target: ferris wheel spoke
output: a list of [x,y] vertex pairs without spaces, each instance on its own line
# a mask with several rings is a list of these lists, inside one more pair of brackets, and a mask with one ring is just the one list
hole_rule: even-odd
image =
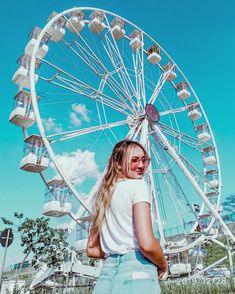
[[[133,112],[133,110],[121,97],[121,99],[124,104],[123,104],[119,101],[118,101],[103,93],[103,89],[104,85],[107,81],[105,79],[101,81],[98,90],[94,88],[86,83],[82,81],[65,71],[54,64],[44,59],[40,59],[41,62],[43,62],[54,69],[56,72],[52,77],[48,78],[40,76],[40,79],[59,85],[64,88],[70,89],[72,91],[79,94],[92,99],[98,99],[98,102],[99,101],[101,97],[107,105],[115,108],[121,110],[119,111],[123,112],[123,109],[129,109],[130,112]],[[65,87],[61,84],[56,83],[55,80],[58,80],[63,82],[67,85]],[[62,78],[61,73],[62,73],[69,78],[67,78],[63,77]]]
[[148,102],[150,104],[154,104],[162,88],[167,80],[167,79],[172,71],[174,67],[174,65],[172,65],[172,67],[167,71],[163,72],[160,76],[159,80],[155,88],[154,89],[152,94]]
[[80,51],[80,53],[78,53],[73,47],[72,49],[72,45],[65,42],[66,45],[93,71],[101,80],[105,80],[105,83],[110,90],[118,97],[120,101],[126,105],[128,107],[130,107],[127,102],[131,101],[131,106],[133,109],[135,105],[134,102],[127,94],[115,79],[113,76],[114,75],[119,72],[120,69],[116,68],[111,72],[110,73],[99,59],[97,61],[97,56],[94,55],[92,50],[91,53],[85,48],[75,41],[74,43],[76,46]]
[[[185,218],[189,213],[194,214],[196,222],[197,217],[193,211],[190,202],[183,191],[183,190],[170,166],[166,168],[167,160],[165,156],[165,151],[159,143],[159,142],[154,135],[153,138],[156,144],[151,144],[151,154],[155,159],[159,167],[164,182],[164,186],[167,188],[168,192],[169,198],[175,209],[180,226],[186,235],[185,224]],[[188,210],[184,209],[187,207],[189,208]]]
[[[140,50],[139,48],[132,53],[133,64],[134,66],[134,70],[136,82],[136,96],[139,103],[139,110],[143,109],[146,103],[145,83],[144,68],[144,50],[143,45],[142,43]],[[141,31],[141,40],[143,40],[143,34]],[[142,104],[141,102],[142,100]]]
[[173,128],[166,125],[162,123],[159,123],[159,125],[163,133],[168,135],[173,138],[178,140],[186,145],[199,152],[201,152],[200,144],[197,139],[193,137],[174,129]]
[[185,106],[177,108],[164,111],[160,112],[159,113],[160,117],[163,116],[165,116],[171,114],[179,113],[187,111],[189,108],[188,106]]
[[[98,96],[98,98],[94,99],[99,103],[101,103],[107,106],[112,109],[117,111],[120,113],[127,115],[130,113],[125,111],[125,107],[123,105],[123,108],[113,99],[105,95],[106,98]],[[54,81],[50,81],[50,83],[51,83],[62,88],[70,91],[88,98],[91,98],[90,95],[84,92],[80,92],[82,91],[78,89],[73,85],[71,86],[65,85],[69,83],[67,82],[66,81],[64,85]],[[39,77],[43,80],[47,81],[49,80],[42,77]],[[94,93],[93,91],[92,93]]]
[[208,199],[205,194],[191,174],[190,172],[185,165],[167,139],[160,129],[157,125],[153,125],[152,127],[154,128],[162,144],[166,149],[168,153],[175,161],[186,177],[191,184],[194,189],[201,198],[205,205],[218,222],[219,221],[221,225],[225,230],[227,234],[231,237],[231,239],[235,241],[235,238],[221,217],[217,210],[215,210],[213,206]]
[[[51,83],[76,93],[83,96],[87,97],[93,100],[95,100],[99,102],[102,100],[102,104],[103,103],[112,108],[118,111],[127,115],[129,113],[124,110],[128,109],[131,113],[134,110],[126,104],[127,103],[123,104],[107,95],[102,92],[103,84],[102,80],[100,84],[98,90],[94,88],[80,80],[51,63],[45,60],[43,60],[44,62],[52,67],[56,70],[56,72],[52,77],[48,78],[41,76],[40,75],[40,79]],[[61,72],[66,76],[68,76],[68,78],[67,78],[60,76]],[[56,80],[57,80],[63,83],[63,84],[56,82]]]
[[134,97],[136,92],[134,86],[127,69],[119,49],[113,35],[112,34],[110,25],[106,16],[106,20],[108,24],[108,32],[105,34],[103,39],[101,39],[103,47],[111,62],[115,69],[118,69],[118,75],[122,85],[125,90],[126,93],[128,93],[129,98],[132,104],[135,104],[135,106],[137,106],[134,100],[131,98]]
[[[109,86],[109,81],[111,84],[111,81],[114,86],[110,87],[109,88],[113,91],[114,89],[118,89],[118,91],[122,94],[118,96],[120,97],[125,97],[126,99],[121,98],[122,101],[130,101],[133,108],[135,104],[135,103],[131,97],[119,84],[115,79],[113,76],[113,74],[119,71],[114,65],[114,70],[113,72],[109,72],[104,64],[91,47],[88,43],[82,36],[81,34],[78,34],[80,40],[82,44],[81,45],[78,41],[74,41],[69,43],[64,41],[67,47],[71,49],[88,67],[98,76],[102,78],[103,76],[107,76],[107,86]],[[71,46],[75,45],[77,50]]]
[[120,121],[113,123],[105,124],[82,129],[65,132],[58,133],[49,135],[46,137],[52,142],[50,143],[54,143],[77,137],[84,135],[86,135],[94,132],[103,131],[107,129],[110,129],[121,126],[126,125],[129,123],[129,120],[123,120],[125,121]]

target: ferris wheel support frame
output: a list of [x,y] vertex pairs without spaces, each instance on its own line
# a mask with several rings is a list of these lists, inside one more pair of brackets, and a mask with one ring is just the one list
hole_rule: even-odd
[[235,243],[235,237],[232,233],[219,214],[214,208],[205,195],[205,194],[201,189],[186,167],[171,145],[168,141],[164,134],[162,133],[160,129],[156,124],[154,126],[152,123],[152,126],[156,132],[162,142],[166,148],[171,157],[173,158],[187,178],[191,183],[195,190],[201,198],[203,202],[204,202],[206,206],[211,212],[215,219],[219,221],[221,225],[224,229],[226,233],[226,235],[230,236],[231,240]]
[[[91,10],[93,9],[109,13],[110,15],[117,16],[116,14],[100,9],[89,7],[74,7],[74,8],[66,10],[58,14],[51,19],[44,27],[39,35],[33,51],[32,56],[30,68],[30,88],[31,92],[32,104],[35,115],[35,119],[37,123],[44,144],[53,163],[61,177],[64,178],[69,188],[77,199],[82,205],[84,209],[91,213],[91,210],[88,204],[79,193],[72,184],[65,176],[58,165],[57,165],[55,156],[50,144],[45,134],[40,115],[37,103],[34,79],[34,70],[36,62],[36,53],[40,43],[42,37],[53,22],[57,20],[60,17],[75,10],[80,9],[87,9]],[[179,157],[178,158],[182,165],[183,163],[183,168],[179,167],[184,171],[184,169],[188,172],[191,177],[189,179],[194,188],[202,199],[203,200],[202,205],[207,202],[208,205],[206,205],[212,213],[215,218],[219,220],[228,235],[235,241],[234,237],[218,213],[214,209],[207,198],[193,178],[188,171],[186,167]],[[221,182],[221,174],[218,153],[211,128],[202,106],[200,105],[202,112],[204,115],[210,131],[215,147],[215,151],[218,162],[218,170],[219,182]],[[179,67],[177,67],[179,71],[188,83],[189,84],[196,99],[199,103],[199,99],[188,81]],[[171,57],[161,48],[161,49],[173,64],[175,64]],[[163,134],[162,134],[172,149],[174,155],[178,156],[174,149],[171,146]],[[143,33],[143,31],[135,25],[123,18],[127,22],[137,28]],[[221,185],[219,185],[218,191],[219,193],[218,202],[220,198]],[[144,32],[144,34],[156,43],[149,35]],[[171,155],[174,160],[179,164],[175,159],[173,155]],[[156,99],[157,95],[153,98]],[[196,190],[199,189],[200,193]],[[134,129],[132,127],[132,132]],[[130,131],[129,135],[132,133]],[[171,82],[173,85],[175,84]],[[159,128],[160,134],[161,132]]]

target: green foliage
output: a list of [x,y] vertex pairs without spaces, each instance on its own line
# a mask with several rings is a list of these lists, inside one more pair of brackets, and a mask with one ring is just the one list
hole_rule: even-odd
[[14,212],[14,217],[16,217],[18,219],[22,219],[24,217],[23,213]]
[[14,223],[11,221],[3,217],[1,217],[2,222],[6,225],[8,225],[12,226]]
[[48,223],[50,219],[42,217],[40,218],[32,219],[26,218],[18,228],[18,230],[21,234],[21,244],[24,248],[24,253],[26,254],[33,253],[32,264],[36,268],[40,262],[44,262],[50,267],[60,267],[61,263],[63,262],[64,258],[68,253],[68,244],[65,237],[64,231],[60,229],[54,229],[50,227]]
[[[208,251],[208,255],[203,258],[203,262],[204,266],[207,266],[213,263],[227,255],[227,250],[219,245],[212,242],[213,243],[208,243],[206,244],[206,248]],[[229,264],[227,260],[225,262],[220,265],[220,266],[224,266],[229,267]],[[223,243],[226,244],[225,240],[224,240],[225,238],[222,239]]]
[[180,279],[176,281],[160,282],[160,285],[162,290],[162,294],[166,294],[170,293],[173,294],[183,294],[181,293],[193,294],[197,293],[198,294],[222,294],[235,293],[235,281],[234,277],[229,278],[219,277],[221,278],[217,278],[211,279],[210,278],[194,279],[190,280],[186,279]]
[[235,194],[231,194],[226,197],[224,202],[222,203],[223,211],[223,219],[227,222],[235,222]]
[[[21,237],[21,246],[24,247],[24,251],[23,251],[26,255],[22,263],[25,261],[29,254],[32,254],[32,265],[36,268],[38,267],[39,263],[44,262],[49,267],[59,268],[63,261],[65,256],[68,255],[68,245],[64,231],[61,229],[54,229],[49,226],[49,219],[44,217],[34,219],[26,218],[23,220],[24,216],[23,213],[14,212],[14,217],[22,222],[17,228],[20,233]],[[3,217],[1,219],[5,225],[14,225],[14,222]]]

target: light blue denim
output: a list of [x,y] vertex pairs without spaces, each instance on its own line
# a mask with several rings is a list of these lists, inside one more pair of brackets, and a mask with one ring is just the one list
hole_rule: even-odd
[[122,255],[115,254],[108,257],[107,258],[101,270],[100,275],[93,290],[92,294],[144,294],[142,293],[151,294],[157,294],[162,293],[157,279],[157,270],[156,266],[143,256],[140,251],[133,251]]

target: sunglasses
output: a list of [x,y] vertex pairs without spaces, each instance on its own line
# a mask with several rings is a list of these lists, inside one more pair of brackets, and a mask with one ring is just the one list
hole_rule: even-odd
[[148,157],[144,157],[140,158],[140,157],[135,156],[131,158],[130,163],[133,165],[138,166],[140,163],[141,162],[144,167],[148,167],[150,163],[150,158]]

